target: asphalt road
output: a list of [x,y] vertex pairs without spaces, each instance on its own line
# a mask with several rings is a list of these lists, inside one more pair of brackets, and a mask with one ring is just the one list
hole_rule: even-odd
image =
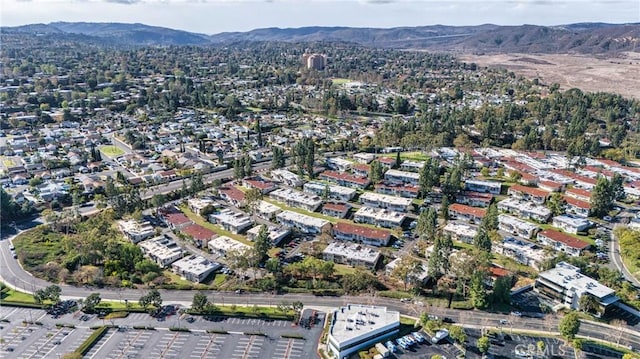
[[627,280],[640,289],[640,280],[636,279],[627,269],[624,264],[620,255],[620,248],[619,243],[613,231],[611,233],[611,239],[609,245],[609,257],[614,266],[622,273],[626,280]]

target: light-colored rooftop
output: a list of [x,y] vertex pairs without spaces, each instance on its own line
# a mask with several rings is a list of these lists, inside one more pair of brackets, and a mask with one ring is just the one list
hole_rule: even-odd
[[364,201],[373,202],[384,203],[396,206],[409,207],[412,203],[412,199],[388,195],[378,193],[368,192],[362,193],[359,198],[361,203],[366,202]]
[[330,334],[341,343],[343,343],[368,334],[373,331],[395,324],[399,325],[400,317],[400,313],[396,311],[389,311],[386,307],[350,304],[345,307],[342,307],[336,310],[330,330]]
[[579,294],[589,293],[599,299],[614,294],[614,290],[585,275],[581,274],[579,268],[576,267],[565,262],[559,262],[556,267],[544,272],[540,272],[538,276],[569,290],[574,290]]
[[419,180],[420,175],[418,174],[420,173],[403,171],[392,169],[391,169],[386,172],[385,171],[384,177],[387,178],[393,177],[398,178],[409,178],[415,180]]
[[319,218],[309,216],[295,212],[289,211],[283,211],[277,215],[277,218],[282,221],[288,221],[292,222],[299,223],[306,226],[320,228],[330,223],[329,221]]
[[201,256],[197,255],[190,255],[192,256],[185,257],[173,263],[172,266],[175,269],[182,272],[187,272],[199,276],[209,271],[215,270],[221,267],[220,263],[211,261]]
[[370,263],[376,263],[379,259],[381,255],[379,251],[373,249],[363,245],[353,243],[331,242],[326,248],[323,253],[359,261]]
[[208,242],[208,247],[213,250],[220,251],[224,253],[234,250],[243,251],[251,249],[251,247],[245,244],[226,236],[220,236],[215,238],[214,238]]
[[363,206],[355,213],[355,217],[359,217],[359,216],[371,218],[381,221],[402,222],[406,216],[403,213],[382,209],[367,207]]

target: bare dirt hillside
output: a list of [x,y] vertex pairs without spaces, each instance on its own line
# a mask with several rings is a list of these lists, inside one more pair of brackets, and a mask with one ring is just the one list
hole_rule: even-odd
[[629,97],[640,99],[640,52],[628,52],[619,54],[614,58],[601,59],[587,56],[550,54],[539,55],[525,54],[465,55],[458,55],[459,59],[466,62],[474,62],[480,66],[497,67],[502,67],[531,79],[539,78],[544,84],[559,83],[563,89],[576,88],[589,92],[597,92],[601,91],[616,93]]

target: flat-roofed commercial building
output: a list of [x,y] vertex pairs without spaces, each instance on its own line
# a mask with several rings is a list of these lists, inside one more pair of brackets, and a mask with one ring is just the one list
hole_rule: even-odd
[[165,236],[159,236],[154,238],[143,241],[138,244],[144,254],[161,267],[165,268],[178,259],[182,258],[184,252],[182,248],[174,241],[172,239]]
[[580,273],[580,269],[565,262],[559,262],[555,268],[539,273],[534,286],[535,291],[551,298],[571,309],[579,309],[579,305],[580,297],[586,294],[589,294],[596,298],[599,304],[599,314],[604,314],[611,305],[619,301],[614,290],[600,283],[594,279]]
[[590,247],[589,243],[559,231],[548,229],[538,233],[537,238],[541,243],[558,251],[564,252],[572,256],[580,256],[582,252]]
[[376,193],[366,192],[361,194],[359,198],[360,203],[366,206],[370,207],[388,209],[393,211],[402,212],[408,212],[412,205],[412,200],[409,198],[405,198],[387,195]]
[[209,241],[207,245],[210,251],[215,254],[222,256],[226,255],[228,252],[233,251],[241,252],[247,251],[251,249],[251,247],[245,244],[226,236],[219,236]]
[[282,202],[291,207],[301,208],[312,212],[316,211],[322,203],[322,198],[316,195],[307,193],[292,189],[286,188],[280,188],[270,193],[269,196],[273,199],[277,201]]
[[384,173],[384,180],[392,183],[405,184],[418,185],[420,176],[418,173],[412,172],[402,171],[391,169]]
[[379,229],[374,229],[364,226],[341,222],[338,222],[333,228],[334,237],[339,240],[354,242],[377,246],[387,246],[391,237],[391,232]]
[[230,231],[234,233],[240,233],[245,230],[252,226],[254,222],[250,217],[243,213],[235,212],[229,209],[225,209],[219,212],[209,215],[209,220],[211,223],[218,224],[226,230]]
[[469,191],[485,193],[490,193],[496,195],[500,194],[502,185],[500,182],[489,181],[475,180],[466,180],[465,183],[465,190]]
[[[272,226],[268,227],[269,238],[273,246],[277,245],[288,236],[292,232],[287,228],[280,228]],[[260,232],[262,225],[258,225],[247,231],[247,239],[254,241],[258,236]]]
[[290,211],[283,211],[276,216],[279,223],[284,226],[295,228],[303,233],[310,234],[318,234],[326,229],[330,229],[331,223],[323,219],[313,217]]
[[385,307],[362,305],[356,305],[350,304],[335,311],[329,327],[328,344],[328,350],[334,358],[343,359],[347,358],[352,354],[363,348],[369,347],[376,343],[384,340],[399,333],[400,323],[400,313],[396,311],[390,311]]
[[214,262],[198,255],[192,255],[178,260],[171,265],[173,271],[185,279],[194,282],[203,282],[209,275],[222,266],[220,263]]
[[118,228],[132,243],[137,244],[137,243],[153,236],[155,233],[153,226],[148,222],[144,221],[128,220],[119,220],[118,223]]
[[335,263],[349,265],[354,267],[358,266],[362,266],[368,269],[375,269],[382,256],[380,252],[371,248],[359,244],[338,242],[332,242],[327,246],[323,252],[323,259],[327,261],[332,261]]
[[512,234],[525,238],[529,239],[533,237],[540,229],[540,227],[534,224],[509,215],[501,214],[498,217],[499,229]]
[[346,202],[350,201],[357,194],[357,190],[347,187],[335,185],[319,182],[309,182],[304,184],[303,189],[304,192],[311,193],[317,196],[324,196],[326,191],[328,199],[334,199]]
[[468,224],[462,223],[452,222],[448,222],[446,226],[443,229],[444,233],[450,235],[452,239],[466,243],[473,244],[474,239],[477,234],[477,227]]
[[405,219],[405,214],[398,212],[381,209],[366,207],[362,206],[354,215],[354,221],[358,223],[365,223],[387,228],[396,228],[401,226]]
[[546,223],[550,218],[552,214],[550,209],[542,205],[537,205],[531,202],[519,200],[515,198],[508,198],[497,203],[497,206],[499,210],[513,214],[523,219],[531,219],[539,222]]

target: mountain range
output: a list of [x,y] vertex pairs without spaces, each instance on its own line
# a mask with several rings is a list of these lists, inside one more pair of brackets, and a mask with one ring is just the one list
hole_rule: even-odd
[[141,24],[72,22],[54,22],[47,24],[35,24],[0,28],[3,37],[20,35],[47,37],[54,39],[68,39],[100,44],[138,46],[145,45],[223,45],[242,42],[269,41],[300,42],[341,42],[381,48],[418,49],[474,53],[566,53],[601,54],[625,51],[640,51],[640,23],[624,24],[592,23],[581,23],[558,26],[539,26],[535,25],[503,26],[488,24],[473,26],[452,26],[438,25],[414,27],[377,28],[325,27],[279,28],[265,28],[242,32],[228,32],[210,35]]

